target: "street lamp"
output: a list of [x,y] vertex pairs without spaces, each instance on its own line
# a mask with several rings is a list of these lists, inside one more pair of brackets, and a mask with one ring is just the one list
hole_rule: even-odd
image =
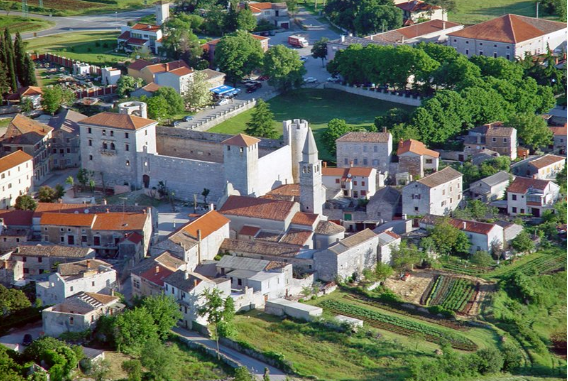
[[118,13],[119,12],[115,11],[115,20],[116,28],[118,31]]

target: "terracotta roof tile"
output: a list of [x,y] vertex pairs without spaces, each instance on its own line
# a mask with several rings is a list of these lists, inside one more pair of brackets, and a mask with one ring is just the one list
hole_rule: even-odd
[[176,60],[178,61],[174,61],[165,63],[160,63],[147,66],[147,69],[154,74],[163,72],[172,71],[176,69],[183,68],[189,68],[185,62],[181,60]]
[[548,128],[553,132],[553,134],[556,136],[566,136],[567,134],[567,124],[564,124],[564,126],[558,127],[559,126],[554,126]]
[[544,190],[548,186],[551,181],[545,180],[534,179],[521,177],[516,177],[507,189],[507,192],[512,193],[525,194],[529,189],[533,189]]
[[151,267],[151,268],[140,274],[140,277],[157,285],[163,288],[165,278],[166,278],[175,272],[159,264],[155,264],[157,265]]
[[458,219],[450,219],[450,224],[459,229],[463,231],[480,234],[487,235],[495,226],[495,224],[485,223],[474,221],[469,221]]
[[349,132],[336,140],[336,142],[358,142],[381,143],[388,143],[391,134],[387,132]]
[[117,40],[127,40],[129,39],[131,35],[130,31],[126,31],[122,33],[117,37]]
[[138,23],[131,27],[131,28],[135,30],[147,31],[154,32],[160,30],[160,26],[152,24],[146,24]]
[[463,176],[461,173],[450,167],[446,167],[446,168],[425,177],[416,181],[431,188],[432,188],[448,182],[452,180],[457,179]]
[[162,86],[159,85],[154,82],[150,82],[150,83],[142,87],[142,89],[148,92],[154,92],[161,88]]
[[324,167],[322,170],[322,176],[339,177],[345,179],[353,177],[370,177],[372,174],[374,168],[370,167],[355,167],[341,168],[337,168]]
[[136,130],[147,126],[157,122],[152,120],[132,115],[103,112],[82,120],[81,119],[80,124],[89,124],[106,127],[134,130]]
[[193,73],[193,70],[189,68],[185,67],[181,67],[173,70],[168,71],[171,73],[181,77]]
[[312,231],[304,230],[289,229],[287,233],[282,237],[279,243],[284,244],[300,245],[301,246],[307,245],[311,239],[313,233]]
[[316,234],[327,235],[332,235],[339,234],[343,232],[345,232],[345,228],[342,226],[330,221],[320,221],[316,227],[315,232]]
[[397,155],[401,156],[399,155],[409,152],[414,153],[420,155],[425,155],[437,158],[441,155],[437,152],[429,149],[421,142],[413,139],[409,139],[398,143],[400,144],[397,151]]
[[134,45],[142,46],[149,42],[148,40],[136,38],[129,38],[126,42],[127,44]]
[[139,71],[144,68],[148,66],[152,65],[152,63],[148,61],[139,59],[140,60],[136,60],[129,65],[127,69],[131,69]]
[[539,19],[538,20],[528,17],[509,14],[478,24],[465,28],[462,30],[448,34],[448,36],[508,43],[519,43],[525,41],[544,35],[548,33],[566,28],[566,24],[562,23]]
[[87,247],[77,247],[47,244],[44,243],[36,245],[28,244],[18,246],[15,250],[15,254],[24,256],[45,257],[78,258],[82,259],[95,250]]
[[541,169],[546,167],[557,163],[566,161],[566,157],[557,156],[557,155],[548,154],[543,156],[529,162],[529,165],[534,167],[537,169]]
[[133,233],[129,233],[124,237],[123,241],[126,240],[127,240],[135,244],[141,243],[143,240],[144,239],[143,235],[140,234],[136,232],[131,232]]
[[292,200],[300,197],[300,184],[284,184],[272,190],[262,197],[264,198],[279,199],[286,200]]
[[318,214],[307,213],[303,212],[297,212],[292,219],[291,223],[293,224],[311,226],[318,220],[319,216]]
[[44,94],[41,88],[36,86],[27,86],[22,88],[18,89],[18,93],[22,96],[27,96],[40,95]]
[[3,218],[4,223],[7,227],[16,226],[31,226],[33,218],[34,211],[14,210],[0,210],[0,218]]
[[[301,246],[279,243],[267,242],[255,240],[248,240],[226,239],[225,238],[219,250],[245,256],[248,254],[257,254],[271,256],[276,256],[286,258],[293,258],[297,256],[301,250]],[[253,259],[237,257],[235,259],[229,256],[225,256],[222,258],[232,259],[232,261],[237,262],[240,267],[244,267],[247,262],[245,259]],[[250,263],[258,264],[263,268],[255,269],[253,271],[262,271],[266,265],[268,261],[256,260]],[[265,262],[264,266],[261,265]]]
[[[11,153],[4,157],[0,158],[0,173],[32,160],[33,160],[33,157],[26,153],[20,150]],[[29,163],[30,169],[31,169],[34,163]]]
[[425,12],[430,10],[434,10],[441,9],[441,7],[433,5],[428,4],[422,1],[417,0],[413,0],[411,1],[405,2],[397,4],[396,3],[396,7],[397,7],[404,11],[413,12]]
[[95,271],[99,272],[101,266],[107,269],[114,271],[109,263],[100,260],[94,259],[87,259],[75,262],[63,263],[58,265],[58,273],[62,276],[71,276],[78,275],[84,273],[88,271]]
[[253,237],[261,230],[259,227],[255,227],[246,225],[244,225],[241,229],[238,234],[239,236],[244,235]]
[[243,147],[247,147],[251,146],[260,142],[260,139],[243,134],[239,134],[223,141],[222,144]]
[[115,296],[106,295],[98,293],[83,292],[85,293],[84,294],[96,300],[102,304],[105,305],[110,304],[118,300],[119,300],[119,298]]
[[52,128],[20,114],[17,114],[10,123],[3,138],[3,142],[13,144],[35,144],[40,141],[54,129]]
[[393,231],[388,230],[384,232],[393,238],[397,239],[401,238],[401,236],[393,232]]
[[291,213],[295,203],[290,201],[285,201],[265,199],[242,196],[230,196],[222,207],[219,212],[225,215],[231,215],[265,219],[277,220],[284,221]]
[[65,226],[73,226],[92,227],[95,219],[95,214],[86,214],[64,213],[43,213],[40,220],[40,225]]
[[198,238],[198,231],[202,232],[201,233],[201,238],[204,239],[230,222],[230,220],[218,212],[213,210],[199,217],[195,220],[190,222],[180,229],[196,239]]
[[135,213],[129,213],[111,212],[109,213],[101,213],[97,214],[92,228],[93,230],[108,231],[141,231],[143,230],[147,220],[149,218],[147,214]]

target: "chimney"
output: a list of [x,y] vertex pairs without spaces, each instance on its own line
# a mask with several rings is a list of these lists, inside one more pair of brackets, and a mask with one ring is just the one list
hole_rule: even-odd
[[189,273],[188,272],[184,272],[184,279],[187,280],[189,279]]
[[169,71],[170,71],[169,63],[165,63],[167,73]]
[[197,236],[198,242],[201,242],[202,238],[201,230],[199,228],[197,231]]
[[86,261],[86,265],[87,269],[90,268],[91,261],[88,259]]
[[198,280],[196,279],[194,279],[194,289],[198,284]]
[[443,21],[442,26],[442,30],[445,30],[446,28],[446,23],[447,22]]
[[341,42],[345,42],[345,35],[341,35]]
[[214,205],[213,203],[209,203],[209,207],[208,210],[210,211],[214,211],[215,209]]
[[388,131],[386,127],[383,127],[383,133],[387,133]]
[[323,161],[323,168],[327,168],[327,162],[325,161]]
[[160,268],[157,264],[155,267],[155,272],[158,273],[159,273]]
[[464,229],[464,231],[467,227],[467,223],[466,221],[462,221],[462,229]]
[[106,210],[106,213],[110,213],[110,209],[108,207]]
[[353,167],[353,163],[354,165],[353,161],[350,161],[350,167]]

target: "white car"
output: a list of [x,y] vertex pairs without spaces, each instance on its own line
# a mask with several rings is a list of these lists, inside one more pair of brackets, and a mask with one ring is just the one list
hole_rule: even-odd
[[217,104],[219,106],[229,103],[229,99],[224,98],[220,100],[219,101]]
[[327,80],[329,82],[339,82],[341,81],[340,78],[336,77],[328,77]]
[[307,83],[317,83],[317,79],[313,77],[306,77],[305,79],[304,77],[304,82]]

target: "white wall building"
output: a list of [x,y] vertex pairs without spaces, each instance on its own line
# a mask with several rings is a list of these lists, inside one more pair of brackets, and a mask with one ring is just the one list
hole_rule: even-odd
[[380,132],[349,132],[336,140],[336,154],[338,167],[345,168],[355,166],[372,167],[382,172],[388,172],[389,164],[391,160],[392,148],[392,135],[386,131]]
[[32,156],[20,150],[0,158],[0,207],[4,209],[14,205],[18,196],[25,195],[32,189],[34,173]]
[[552,209],[559,196],[560,186],[549,180],[543,180],[520,177],[516,177],[507,190],[507,211],[509,215],[530,214],[540,218],[546,209]]
[[[350,197],[358,199],[369,199],[376,193],[378,180],[377,175],[377,169],[369,167],[330,168],[324,165],[322,176],[324,186],[329,190],[340,191],[344,197]],[[384,186],[384,179],[382,182]]]

